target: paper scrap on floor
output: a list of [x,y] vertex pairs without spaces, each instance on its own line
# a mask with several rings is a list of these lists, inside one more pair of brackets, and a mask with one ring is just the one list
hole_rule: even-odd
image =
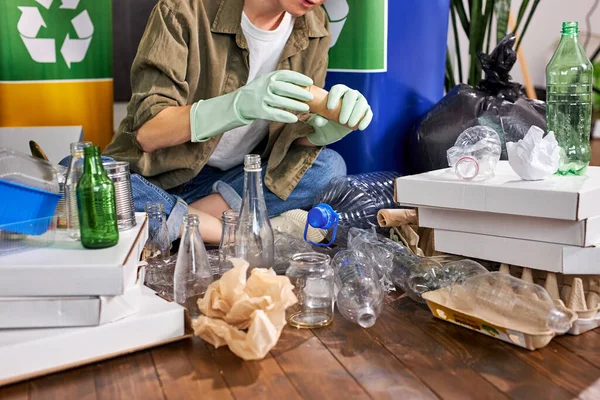
[[293,287],[287,277],[275,275],[275,271],[258,268],[251,271],[251,276],[246,280],[248,263],[242,260],[232,259],[234,268],[225,273],[221,279],[211,284],[203,298],[197,302],[202,315],[192,322],[195,334],[217,348],[227,344],[233,353],[245,360],[256,360],[264,358],[277,342],[286,322],[285,312],[286,308],[296,303],[297,299],[293,292]]

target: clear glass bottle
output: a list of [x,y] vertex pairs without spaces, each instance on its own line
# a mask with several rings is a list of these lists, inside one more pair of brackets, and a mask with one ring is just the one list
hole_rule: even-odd
[[197,215],[189,214],[183,217],[184,231],[181,240],[174,275],[174,298],[175,302],[185,307],[192,318],[197,317],[200,313],[196,302],[203,297],[208,287],[213,281],[213,276],[204,244],[199,231],[199,220]]
[[274,263],[274,237],[264,197],[262,182],[262,170],[261,159],[260,155],[246,155],[244,162],[244,194],[238,223],[235,234],[235,240],[236,256],[247,261],[250,266],[248,272],[255,268],[271,268]]
[[70,237],[76,240],[80,240],[80,232],[77,201],[77,185],[83,174],[84,164],[84,149],[87,147],[92,146],[92,142],[86,142],[70,143],[71,160],[67,172],[64,187],[66,215],[66,225]]
[[81,242],[84,247],[96,249],[114,246],[118,243],[119,237],[114,184],[107,174],[103,166],[99,146],[87,146],[84,151],[84,172],[77,186],[77,199],[79,223],[81,234]]
[[219,275],[221,276],[233,267],[233,266],[229,260],[236,257],[235,250],[235,231],[239,218],[239,212],[234,210],[227,210],[222,215],[222,234],[219,249]]
[[148,239],[145,245],[142,258],[165,258],[169,256],[170,242],[168,229],[166,221],[166,215],[164,211],[164,205],[161,203],[147,203],[145,206],[145,211],[148,216]]
[[591,160],[590,134],[591,128],[593,67],[590,61],[578,40],[578,22],[563,22],[561,41],[546,69],[547,105],[546,111],[547,131],[553,131],[561,149],[558,175],[583,175]]
[[294,287],[294,293],[298,299],[297,303],[286,309],[286,318],[289,324],[298,328],[317,328],[327,326],[333,321],[334,295],[334,272],[330,265],[330,259],[328,255],[317,253],[301,253],[292,256],[286,275]]

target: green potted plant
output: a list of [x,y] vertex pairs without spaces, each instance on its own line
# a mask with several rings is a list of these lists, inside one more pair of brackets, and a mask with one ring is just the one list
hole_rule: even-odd
[[[446,66],[445,87],[447,92],[458,83],[466,83],[472,86],[476,86],[482,78],[482,68],[478,58],[480,52],[490,53],[493,37],[498,42],[507,34],[511,4],[511,0],[451,0],[451,6],[450,13],[451,25],[456,51],[454,55],[456,59],[456,74],[454,70],[451,53],[447,51]],[[541,0],[523,0],[518,12],[514,32],[519,39],[516,44],[516,49],[518,50],[532,18]],[[467,60],[462,60],[459,39],[459,28],[464,31],[469,41],[469,56]],[[469,62],[468,75],[463,77],[463,62]],[[493,32],[492,22],[496,19],[496,32]]]

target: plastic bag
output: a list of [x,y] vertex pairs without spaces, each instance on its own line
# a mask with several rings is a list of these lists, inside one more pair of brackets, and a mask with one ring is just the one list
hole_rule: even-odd
[[455,87],[427,113],[425,117],[415,125],[409,136],[409,156],[412,173],[417,173],[446,168],[447,164],[446,151],[453,146],[460,134],[468,128],[480,125],[487,126],[493,129],[499,134],[502,145],[501,160],[507,160],[506,142],[516,142],[523,138],[533,124],[546,130],[545,111],[545,102],[527,99],[520,84],[511,81],[509,73],[516,60],[516,53],[514,49],[515,37],[511,34],[502,40],[490,55],[481,53],[479,57],[486,77],[474,88],[465,84],[460,84]]

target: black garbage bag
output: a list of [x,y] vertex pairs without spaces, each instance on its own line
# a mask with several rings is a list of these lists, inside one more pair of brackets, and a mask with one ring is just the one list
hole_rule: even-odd
[[502,144],[501,159],[507,160],[506,142],[521,140],[533,124],[546,130],[545,113],[545,103],[541,101],[531,100],[526,97],[520,84],[511,81],[509,73],[516,61],[516,53],[514,49],[515,38],[512,34],[505,37],[489,55],[480,52],[479,57],[485,77],[475,88],[465,84],[458,84],[420,120],[413,127],[409,137],[409,157],[412,173],[419,173],[449,167],[445,152],[455,144],[456,139],[466,129],[480,124],[493,128],[499,134]]

